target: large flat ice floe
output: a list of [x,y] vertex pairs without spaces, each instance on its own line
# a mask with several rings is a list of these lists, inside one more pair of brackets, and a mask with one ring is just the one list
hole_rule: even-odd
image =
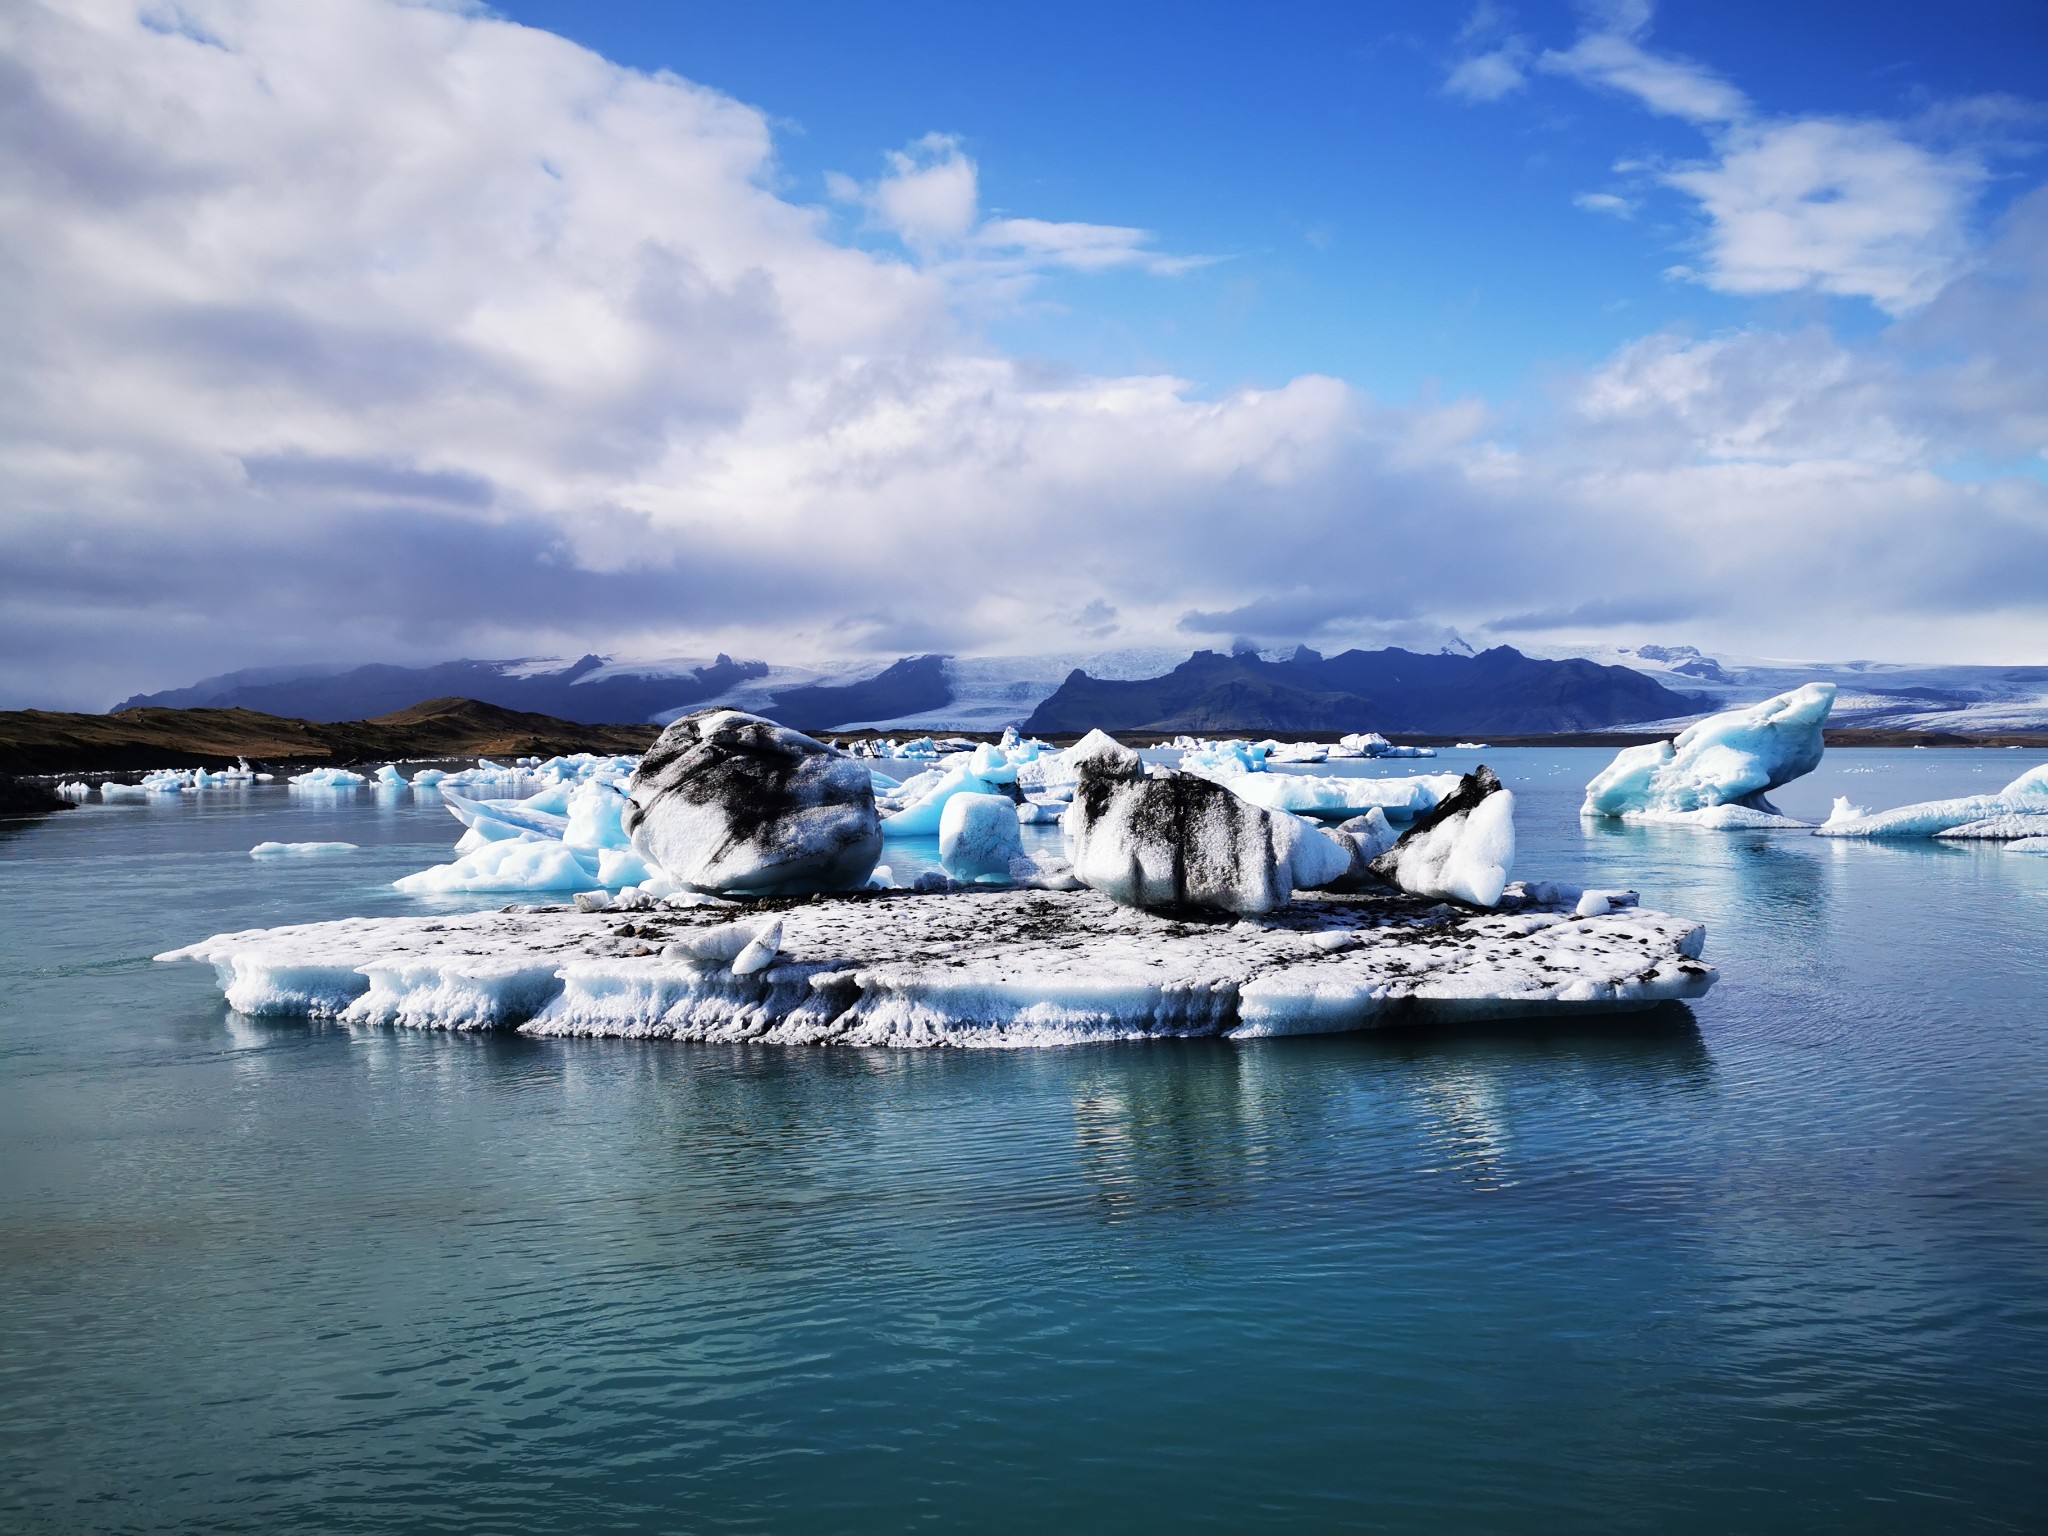
[[[1700,960],[1705,930],[1695,922],[1559,888],[1510,886],[1511,911],[1473,912],[1403,894],[1305,897],[1257,920],[1158,915],[1119,906],[1099,893],[988,889],[933,895],[891,892],[630,913],[541,908],[442,917],[362,918],[219,935],[156,958],[214,964],[230,1006],[249,1014],[339,1018],[350,1023],[456,1029],[517,1029],[538,1036],[604,1036],[901,1046],[1027,1046],[1155,1036],[1218,1035],[1241,1038],[1532,1015],[1626,1011],[1705,994],[1717,974]],[[758,933],[736,961],[719,959]]]

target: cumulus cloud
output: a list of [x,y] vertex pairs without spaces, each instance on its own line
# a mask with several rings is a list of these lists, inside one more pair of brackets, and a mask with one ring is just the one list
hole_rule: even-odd
[[770,127],[758,111],[683,79],[620,68],[559,38],[462,8],[358,0],[190,1],[169,18],[112,0],[23,1],[0,15],[0,639],[0,689],[11,703],[93,704],[239,664],[607,649],[771,655],[876,650],[1073,650],[1076,636],[1171,640],[1200,625],[1362,637],[1512,614],[1599,616],[1698,604],[1701,644],[1730,633],[1819,650],[1889,651],[1921,634],[1994,650],[2001,634],[2048,635],[2048,489],[2023,475],[1946,476],[1948,459],[2040,450],[2044,216],[2031,204],[1971,271],[1878,340],[1851,346],[1826,333],[1651,337],[1561,384],[1542,414],[1473,401],[1389,407],[1328,376],[1208,397],[1182,379],[1075,375],[992,351],[959,322],[963,295],[1050,271],[1175,270],[1141,231],[984,213],[974,163],[953,140],[921,140],[852,192],[888,249],[836,239],[839,216],[780,194]]

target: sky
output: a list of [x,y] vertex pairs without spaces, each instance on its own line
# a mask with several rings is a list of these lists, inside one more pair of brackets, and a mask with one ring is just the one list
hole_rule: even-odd
[[1248,5],[394,4],[387,0],[21,0],[0,10],[0,706],[88,707],[239,666],[582,653],[810,658],[1256,644],[1692,645],[1745,655],[2039,664],[2048,653],[2048,12],[2036,3]]

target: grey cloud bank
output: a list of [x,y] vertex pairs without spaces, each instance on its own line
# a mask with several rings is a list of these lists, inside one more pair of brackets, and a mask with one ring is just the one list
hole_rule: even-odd
[[1862,341],[1814,325],[1701,338],[1659,332],[1556,384],[1541,406],[1388,405],[1326,376],[1212,397],[1175,378],[1082,376],[993,352],[962,317],[1028,289],[1034,262],[1173,272],[1140,230],[981,217],[964,153],[936,139],[856,196],[906,230],[907,260],[835,244],[820,213],[777,195],[770,125],[758,111],[687,81],[621,69],[559,38],[470,12],[349,0],[181,7],[182,26],[146,25],[131,5],[28,3],[0,18],[0,326],[0,704],[88,705],[253,662],[609,651],[821,655],[865,649],[1047,652],[1073,643],[1172,644],[1192,631],[1385,643],[1391,627],[1592,631],[1684,615],[1688,637],[1757,651],[2021,660],[2048,642],[2048,297],[2048,195],[2033,193],[1936,290]]

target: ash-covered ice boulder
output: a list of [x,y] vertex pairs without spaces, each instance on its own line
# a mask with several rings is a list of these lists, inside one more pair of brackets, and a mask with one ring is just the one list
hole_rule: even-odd
[[969,793],[952,796],[944,806],[939,827],[940,859],[947,873],[960,881],[1009,883],[1012,861],[1024,858],[1016,803],[1000,794]]
[[1483,764],[1462,778],[1458,788],[1371,863],[1372,872],[1410,894],[1458,900],[1489,909],[1499,904],[1515,857],[1514,797]]
[[834,752],[813,738],[754,715],[732,710],[709,710],[683,717],[669,726],[645,755],[630,782],[620,824],[638,852],[682,886],[700,891],[740,895],[795,895],[855,889],[865,885],[883,847],[870,772],[856,760]]
[[1781,815],[1765,797],[1767,792],[1813,771],[1823,755],[1823,729],[1837,692],[1833,683],[1811,683],[1755,705],[1711,716],[1690,726],[1671,741],[1626,748],[1587,786],[1582,815],[1665,819],[1733,804],[1774,818]]
[[1074,798],[1062,822],[1075,877],[1123,905],[1164,908],[1197,907],[1247,914],[1267,913],[1285,904],[1296,889],[1316,888],[1345,876],[1351,865],[1350,850],[1297,816],[1262,810],[1209,779],[1175,771],[1148,777],[1137,754],[1099,733],[1093,733],[1073,751],[1081,754]]

